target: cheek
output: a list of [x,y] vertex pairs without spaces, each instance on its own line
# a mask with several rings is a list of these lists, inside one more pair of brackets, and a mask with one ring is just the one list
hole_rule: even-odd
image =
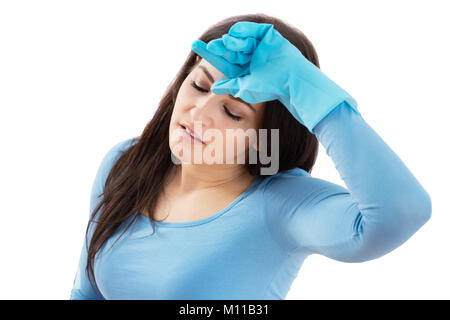
[[170,122],[170,128],[171,130],[175,129],[178,125],[178,121],[186,118],[182,115],[187,111],[182,109],[187,108],[185,107],[189,105],[190,98],[188,94],[186,93],[186,89],[181,86],[180,90],[179,90],[175,100],[173,109]]
[[186,101],[189,100],[189,95],[186,91],[186,89],[182,86],[178,92],[178,93],[175,100],[174,107],[174,111],[179,109],[184,105],[186,105]]
[[246,153],[249,147],[254,140],[257,139],[256,132],[254,129],[240,129],[235,131],[235,134],[231,133],[227,136],[224,132],[224,142],[223,151],[225,154],[227,159],[234,159],[234,163],[240,163],[238,157],[243,157]]

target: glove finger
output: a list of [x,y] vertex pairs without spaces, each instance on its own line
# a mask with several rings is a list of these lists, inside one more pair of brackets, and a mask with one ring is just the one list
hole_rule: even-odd
[[239,86],[236,80],[238,78],[233,78],[231,79],[220,79],[215,82],[211,87],[210,89],[214,94],[221,95],[232,95],[236,94],[239,90]]
[[229,94],[235,97],[239,97],[243,100],[249,103],[258,103],[267,101],[278,100],[283,104],[302,125],[305,125],[301,116],[296,109],[292,108],[288,97],[274,93],[276,91],[267,90],[266,85],[261,81],[255,79],[250,75],[247,76],[229,79],[219,79],[212,85],[210,90],[214,93],[220,95],[227,95]]
[[244,69],[237,65],[232,64],[225,59],[220,56],[214,54],[206,49],[206,43],[200,40],[196,40],[192,43],[191,47],[194,52],[206,60],[226,76],[229,78],[232,78],[241,75],[244,71],[248,72],[248,67]]
[[228,50],[224,45],[224,44],[221,38],[217,39],[215,39],[210,41],[206,46],[206,49],[212,53],[216,55],[222,56],[225,55]]
[[213,84],[210,89],[213,93],[221,95],[229,94],[235,97],[239,97],[243,100],[249,103],[256,103],[273,100],[277,99],[277,96],[269,90],[265,89],[264,83],[259,81],[249,74],[244,76],[230,79],[220,79]]
[[241,52],[245,54],[249,54],[252,53],[257,46],[259,42],[254,38],[251,37],[243,38],[234,37],[228,34],[224,34],[222,37],[223,43],[226,48],[230,50]]
[[252,56],[247,54],[231,51],[230,51],[223,57],[233,64],[244,65],[248,64],[251,60],[251,58]]
[[231,50],[225,46],[223,40],[221,39],[214,39],[207,44],[206,49],[211,52],[217,55],[221,56],[229,61],[230,63],[239,64],[243,65],[248,63],[251,59],[251,55]]
[[206,49],[216,55],[222,56],[225,59],[231,63],[236,64],[244,65],[248,63],[251,59],[251,55],[250,55],[243,53],[230,50],[224,46],[224,42],[220,39],[216,39],[211,41],[207,44]]
[[271,24],[258,23],[246,21],[239,21],[233,25],[230,29],[228,33],[232,36],[237,37],[250,37],[254,38],[259,41],[263,38],[267,31],[274,26]]

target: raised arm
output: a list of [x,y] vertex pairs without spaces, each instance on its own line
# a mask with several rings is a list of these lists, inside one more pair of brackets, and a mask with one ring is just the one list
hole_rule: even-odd
[[267,207],[267,224],[277,239],[288,250],[302,249],[329,257],[336,260],[348,262],[359,262],[377,258],[391,251],[406,241],[431,217],[431,201],[428,194],[406,166],[374,130],[365,121],[360,114],[344,102],[318,123],[314,130],[316,136],[334,162],[335,166],[348,189],[324,180],[311,177],[307,174],[298,176],[288,175],[275,179],[267,184],[264,197]]
[[[342,261],[355,262],[377,258],[399,246],[413,234],[431,217],[431,200],[427,193],[400,159],[364,120],[357,108],[357,102],[351,95],[326,76],[317,66],[303,56],[302,52],[275,29],[274,25],[240,20],[221,38],[212,40],[207,44],[199,40],[193,42],[192,49],[219,69],[227,78],[217,80],[210,89],[216,94],[230,94],[252,104],[278,99],[301,124],[316,136],[334,162],[348,189],[326,181],[302,174],[300,169],[273,178],[265,184],[264,199],[266,206],[267,225],[276,240],[288,250],[302,249]],[[287,36],[294,40],[303,37],[304,43],[308,42],[304,35],[293,29]]]

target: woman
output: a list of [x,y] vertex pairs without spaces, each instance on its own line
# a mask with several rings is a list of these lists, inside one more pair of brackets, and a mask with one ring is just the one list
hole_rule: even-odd
[[[353,98],[320,71],[316,53],[311,43],[299,30],[276,18],[261,14],[234,16],[214,25],[192,44],[192,51],[163,98],[154,116],[139,137],[122,141],[108,152],[100,166],[92,188],[90,221],[70,299],[284,299],[304,260],[311,254],[320,254],[343,262],[361,262],[381,257],[404,243],[431,217],[431,201],[429,195],[397,156],[363,119]],[[323,145],[348,189],[310,175],[317,156],[319,142]],[[207,139],[201,130],[212,131],[229,143],[225,132],[230,129],[246,141],[243,146],[214,145],[217,163],[195,162],[195,157],[203,154],[217,139]],[[246,140],[244,130],[279,129],[265,141],[259,134]],[[249,161],[252,149],[260,151],[256,162]],[[271,162],[263,155],[264,150],[271,150]],[[242,155],[246,162],[235,162]]]

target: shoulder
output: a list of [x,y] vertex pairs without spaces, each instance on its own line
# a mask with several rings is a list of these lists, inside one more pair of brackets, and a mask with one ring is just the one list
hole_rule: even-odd
[[139,137],[132,137],[134,138],[130,138],[122,140],[110,147],[104,157],[103,161],[102,161],[104,166],[106,166],[110,165],[116,161],[120,155],[133,145],[138,141]]
[[[290,251],[303,245],[313,239],[320,239],[334,232],[341,232],[342,221],[346,221],[343,216],[354,217],[349,214],[357,211],[346,211],[352,204],[348,190],[341,186],[320,178],[313,177],[304,170],[295,168],[288,171],[279,173],[270,178],[264,188],[263,195],[264,208],[266,224],[270,232],[280,245]],[[331,226],[331,231],[325,227],[323,226]]]
[[311,175],[306,171],[300,168],[297,167],[289,170],[281,171],[273,175],[266,178],[266,186],[278,184],[286,182],[291,181],[296,178],[311,178]]
[[91,197],[91,211],[99,201],[97,197],[103,192],[106,180],[109,173],[114,164],[122,153],[138,140],[138,138],[128,138],[117,143],[110,147],[104,156],[99,166],[93,183]]
[[135,138],[130,138],[122,140],[110,147],[104,156],[99,166],[96,179],[96,183],[100,186],[103,186],[107,176],[112,167],[122,153],[126,151],[130,146],[138,141],[138,137],[133,137]]
[[139,137],[132,137],[134,138],[130,138],[123,140],[122,140],[114,145],[110,148],[107,154],[115,156],[125,151],[130,147],[136,143],[139,139]]
[[320,178],[314,177],[306,171],[300,168],[294,168],[292,169],[280,172],[266,179],[264,186],[263,192],[266,199],[274,200],[277,199],[284,201],[293,200],[295,204],[302,199],[320,195],[325,197],[331,194],[342,193],[348,193],[348,190],[342,186]]

